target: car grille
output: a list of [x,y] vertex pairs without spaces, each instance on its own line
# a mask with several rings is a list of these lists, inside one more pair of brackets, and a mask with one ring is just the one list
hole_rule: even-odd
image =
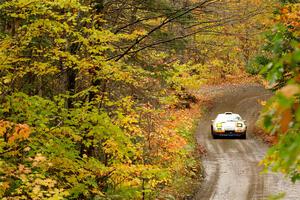
[[225,131],[225,134],[235,134],[235,131]]

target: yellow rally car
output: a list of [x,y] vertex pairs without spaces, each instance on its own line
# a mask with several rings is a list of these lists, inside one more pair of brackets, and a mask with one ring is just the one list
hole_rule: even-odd
[[214,121],[213,119],[212,121],[211,128],[211,132],[212,136],[215,140],[219,136],[237,136],[243,139],[246,139],[246,132],[247,130],[246,121],[242,119],[240,115],[230,112],[226,112],[222,114],[218,114]]

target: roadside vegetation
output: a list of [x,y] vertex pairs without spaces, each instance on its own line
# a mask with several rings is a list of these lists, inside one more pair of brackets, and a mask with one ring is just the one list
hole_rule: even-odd
[[[200,161],[199,156],[203,150],[197,146],[193,134],[193,120],[199,116],[201,101],[196,92],[204,82],[221,82],[229,76],[234,76],[244,71],[246,65],[249,72],[255,74],[258,70],[248,64],[252,62],[263,39],[261,35],[270,25],[269,16],[273,1],[253,0],[243,0],[238,2],[207,0],[172,1],[166,0],[145,1],[97,0],[0,0],[0,199],[182,199],[193,192],[193,185],[200,177]],[[299,77],[297,67],[286,67],[286,62],[298,62],[299,54],[294,38],[300,32],[290,28],[294,21],[290,13],[297,9],[297,4],[290,5],[285,14],[279,9],[283,19],[280,34],[270,38],[270,42],[285,42],[281,54],[273,54],[284,60],[279,61],[274,58],[274,65],[267,67],[265,71],[276,82],[285,77],[289,77],[286,91],[294,91]],[[285,129],[291,137],[297,136],[298,119],[292,126]],[[287,117],[292,117],[295,102],[292,97],[283,102],[289,102]],[[295,162],[288,162],[285,168],[290,172],[295,169]],[[266,127],[271,129],[271,124],[266,119]],[[273,59],[272,54],[268,52],[268,59]],[[278,96],[279,105],[282,100]],[[288,56],[283,52],[289,52]]]
[[274,25],[266,34],[266,41],[262,49],[261,53],[256,59],[256,64],[249,67],[261,74],[269,81],[269,85],[274,89],[275,95],[267,102],[263,102],[265,106],[259,125],[264,129],[260,132],[273,146],[269,151],[266,157],[261,163],[268,169],[285,174],[293,181],[299,181],[300,177],[300,106],[300,65],[300,18],[299,14],[300,8],[300,2],[296,0],[279,1],[274,10],[273,21]]

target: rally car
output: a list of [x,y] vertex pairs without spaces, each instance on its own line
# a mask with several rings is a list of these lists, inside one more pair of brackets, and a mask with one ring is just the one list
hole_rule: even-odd
[[246,132],[247,130],[246,121],[241,118],[241,116],[235,113],[229,112],[224,112],[226,113],[218,114],[214,121],[213,119],[212,121],[211,128],[211,133],[213,138],[215,139],[219,137],[220,136],[237,136],[243,139],[246,139]]

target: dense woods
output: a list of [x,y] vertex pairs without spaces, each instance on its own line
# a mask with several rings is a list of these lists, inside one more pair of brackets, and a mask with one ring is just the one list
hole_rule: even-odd
[[[274,1],[246,0],[237,1],[215,0],[155,0],[151,1],[135,0],[0,0],[0,171],[0,198],[5,199],[180,199],[193,192],[193,186],[200,175],[199,151],[192,132],[194,116],[175,117],[174,112],[192,107],[197,101],[196,90],[204,83],[212,79],[221,81],[229,75],[235,75],[246,70],[253,74],[257,73],[267,64],[262,73],[273,82],[279,82],[280,87],[289,83],[282,91],[287,97],[280,95],[274,100],[289,106],[277,111],[291,120],[282,122],[282,130],[287,132],[287,124],[294,120],[288,135],[280,144],[297,139],[293,144],[297,150],[295,156],[299,155],[299,112],[294,94],[299,95],[299,14],[299,4],[288,4],[278,9],[276,20],[279,24],[267,35],[268,41],[265,51],[259,48],[264,40],[262,34],[274,22],[268,18]],[[299,161],[289,154],[291,161],[286,162],[283,169],[288,171],[295,177],[299,177]],[[266,126],[273,130],[271,119],[266,117]],[[278,156],[275,164],[286,158]],[[265,56],[257,57],[263,51]]]

